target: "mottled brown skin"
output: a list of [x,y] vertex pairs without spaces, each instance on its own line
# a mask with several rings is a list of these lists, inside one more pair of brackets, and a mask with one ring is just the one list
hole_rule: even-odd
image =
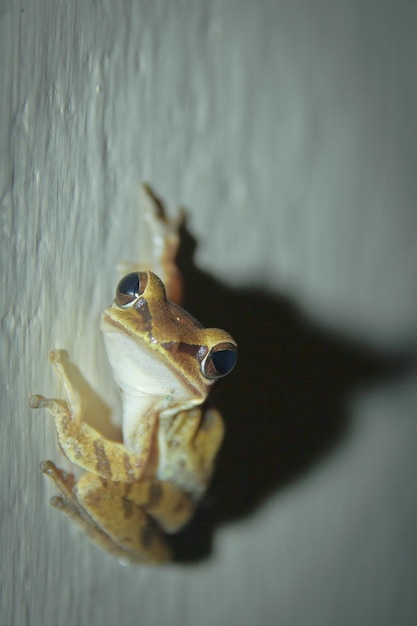
[[[122,559],[135,562],[160,563],[170,559],[171,555],[164,539],[164,533],[178,532],[193,514],[196,503],[207,487],[213,471],[215,459],[223,437],[223,422],[218,410],[201,409],[215,379],[204,376],[202,363],[214,346],[234,348],[235,342],[226,332],[216,329],[205,329],[175,303],[167,299],[163,282],[150,271],[139,273],[142,292],[131,304],[124,294],[117,293],[114,304],[103,312],[101,327],[106,336],[116,337],[116,359],[113,352],[113,367],[124,397],[128,395],[130,382],[124,390],[124,373],[130,374],[130,369],[118,370],[117,357],[117,337],[127,338],[133,356],[144,357],[165,376],[174,389],[165,391],[164,380],[150,380],[160,393],[154,392],[148,397],[138,381],[138,407],[135,411],[135,394],[129,398],[129,442],[119,443],[107,439],[83,420],[83,410],[76,392],[67,375],[59,350],[51,350],[50,357],[64,391],[65,404],[36,395],[29,400],[32,408],[45,407],[53,414],[61,450],[69,460],[87,472],[76,482],[72,474],[67,475],[50,461],[41,463],[41,470],[54,481],[60,493],[50,502],[65,513],[98,545]],[[176,228],[160,211],[161,206],[152,201],[151,227],[160,235],[163,228],[165,245],[162,254],[166,266],[167,292],[178,295],[177,273],[173,261],[178,243]]]

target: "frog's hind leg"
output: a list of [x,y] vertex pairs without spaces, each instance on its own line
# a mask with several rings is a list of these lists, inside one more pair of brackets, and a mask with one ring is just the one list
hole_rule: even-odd
[[52,461],[43,461],[40,465],[41,471],[53,481],[61,494],[52,497],[50,501],[51,506],[62,512],[92,540],[98,546],[120,558],[126,558],[125,552],[114,543],[95,523],[78,501],[75,492],[75,488],[76,482],[73,474],[68,474],[62,470],[56,467]]
[[[54,482],[60,493],[52,498],[50,502],[53,507],[61,511],[73,522],[98,546],[122,560],[143,563],[161,563],[170,559],[170,554],[163,541],[161,534],[153,522],[140,507],[132,504],[111,493],[107,488],[106,481],[91,474],[86,474],[76,483],[74,476],[59,469],[50,461],[43,461],[40,470]],[[121,488],[129,489],[127,485],[119,484]]]
[[129,484],[107,481],[95,475],[85,473],[77,484],[77,500],[99,528],[100,528],[135,559],[151,563],[159,563],[170,559],[171,555],[166,545],[163,532],[172,533],[181,529],[190,519],[194,510],[194,504],[189,496],[172,484],[152,479],[145,479]]
[[121,274],[149,270],[153,272],[161,279],[165,286],[168,299],[180,304],[182,299],[182,278],[178,267],[175,261],[180,242],[180,229],[184,222],[185,214],[182,209],[176,217],[170,217],[166,212],[162,201],[155,193],[149,184],[143,183],[140,189],[139,205],[142,222],[139,234],[139,248],[140,257],[136,263],[123,262],[118,265],[118,269]]
[[152,564],[162,563],[171,560],[171,553],[165,542],[163,534],[158,524],[146,511],[152,490],[151,485],[154,481],[146,480],[131,484],[111,482],[92,474],[84,474],[78,482],[76,490],[77,500],[83,509],[93,521],[96,527],[109,538],[113,545],[111,551],[115,552],[113,546],[123,551],[123,557],[129,560]]

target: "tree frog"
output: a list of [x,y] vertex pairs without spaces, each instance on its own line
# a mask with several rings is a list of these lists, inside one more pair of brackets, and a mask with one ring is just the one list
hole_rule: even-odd
[[53,480],[60,493],[51,500],[51,504],[61,510],[97,544],[126,562],[161,563],[172,557],[164,535],[179,531],[191,518],[197,503],[207,488],[214,468],[215,458],[222,441],[224,429],[221,414],[215,409],[207,408],[204,403],[215,382],[233,370],[237,356],[236,342],[226,331],[212,328],[206,329],[174,301],[180,295],[179,274],[174,261],[179,241],[179,221],[167,218],[161,204],[149,187],[145,187],[147,199],[145,216],[149,226],[153,243],[151,265],[156,266],[164,281],[147,267],[123,266],[130,271],[119,281],[113,304],[104,310],[100,323],[110,363],[122,397],[122,443],[108,440],[83,420],[83,408],[67,373],[59,350],[52,350],[49,356],[64,390],[65,404],[36,394],[30,397],[31,408],[45,407],[53,414],[61,451],[70,461],[85,471],[79,480],[59,469],[50,461],[41,462],[41,471]]

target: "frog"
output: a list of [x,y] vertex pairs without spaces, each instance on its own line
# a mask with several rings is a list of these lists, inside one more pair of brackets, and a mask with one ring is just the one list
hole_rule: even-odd
[[219,410],[208,405],[207,400],[216,382],[231,372],[237,361],[237,343],[228,332],[215,328],[205,328],[180,305],[182,290],[180,274],[175,259],[180,241],[179,231],[182,218],[168,217],[163,205],[149,186],[142,187],[145,200],[145,221],[148,225],[152,250],[148,260],[138,265],[125,263],[121,267],[126,273],[118,282],[113,303],[102,312],[100,324],[108,357],[122,400],[122,441],[115,441],[104,436],[86,421],[79,395],[70,378],[62,350],[52,349],[49,356],[63,390],[65,402],[35,394],[28,400],[32,409],[46,408],[53,416],[60,449],[68,460],[83,471],[80,478],[59,468],[50,460],[41,462],[40,470],[55,483],[58,493],[50,501],[51,505],[64,513],[97,545],[115,556],[123,563],[160,564],[174,560],[168,536],[183,529],[192,518],[210,483],[224,435],[224,422]]

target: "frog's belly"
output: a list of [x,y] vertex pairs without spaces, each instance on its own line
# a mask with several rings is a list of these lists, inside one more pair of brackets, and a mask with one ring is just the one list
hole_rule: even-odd
[[192,395],[189,388],[184,385],[179,377],[175,376],[173,372],[158,354],[147,347],[142,348],[138,342],[129,336],[122,333],[105,331],[104,336],[109,360],[113,369],[115,379],[121,392],[123,405],[123,439],[128,446],[134,448],[133,439],[137,440],[136,433],[142,417],[151,412],[158,414],[161,410],[172,408],[186,404],[193,403]]

